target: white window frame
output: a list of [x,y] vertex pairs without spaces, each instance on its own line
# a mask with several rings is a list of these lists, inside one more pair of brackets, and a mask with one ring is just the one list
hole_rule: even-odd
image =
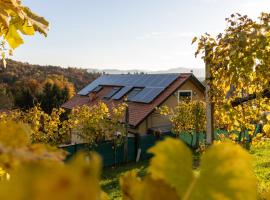
[[192,100],[193,95],[193,91],[191,90],[178,90],[177,94],[178,104],[180,102],[180,98],[179,100],[180,94],[182,92],[190,92],[191,94],[190,99]]

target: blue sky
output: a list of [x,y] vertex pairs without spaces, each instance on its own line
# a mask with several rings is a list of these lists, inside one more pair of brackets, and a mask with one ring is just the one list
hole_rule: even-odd
[[57,65],[65,67],[70,66],[77,67],[102,69],[107,68],[151,70],[164,70],[177,67],[195,68],[204,67],[203,62],[198,58],[194,58],[195,46],[191,46],[191,41],[194,36],[198,36],[205,32],[215,34],[222,31],[226,26],[224,19],[232,13],[237,12],[248,15],[254,19],[263,11],[270,12],[270,0],[264,0],[146,0],[44,0],[23,0],[24,4],[28,6],[35,12],[45,17],[50,23],[50,28],[47,39],[37,34],[37,36],[25,38],[25,44],[15,50],[13,59],[36,64],[46,64]]

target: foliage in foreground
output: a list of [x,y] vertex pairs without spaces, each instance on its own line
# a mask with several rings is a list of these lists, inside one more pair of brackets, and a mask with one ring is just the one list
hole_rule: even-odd
[[103,169],[100,184],[103,191],[107,193],[110,199],[118,200],[122,199],[122,195],[119,182],[120,177],[126,172],[131,170],[135,170],[138,176],[141,177],[145,176],[146,174],[147,167],[149,162],[148,160],[138,162],[134,163],[130,163],[116,167],[106,168]]
[[143,179],[138,178],[134,172],[129,172],[122,177],[121,183],[123,194],[123,198],[128,200],[151,199],[211,199],[248,199],[252,200],[256,199],[256,180],[252,173],[251,164],[251,158],[249,154],[238,145],[230,143],[216,144],[211,147],[202,157],[200,173],[195,175],[192,169],[192,158],[190,150],[179,140],[169,138],[159,143],[149,151],[155,155],[150,161],[150,165],[148,170],[149,174]]
[[101,162],[99,156],[92,154],[87,162],[82,154],[74,160],[66,165],[55,162],[44,164],[37,164],[29,163],[10,175],[12,179],[0,182],[0,198],[4,199],[21,200],[26,199],[31,200],[31,199],[35,200],[58,199],[56,200],[75,199],[85,200],[96,199],[96,200],[103,199],[107,199],[105,194],[101,191],[99,184],[100,168]]
[[22,166],[28,163],[41,163],[45,164],[47,162],[61,162],[65,157],[65,153],[57,149],[44,144],[32,144],[30,138],[30,127],[26,125],[19,123],[12,122],[1,122],[0,125],[0,167],[6,171],[10,173],[15,171]]
[[[132,171],[128,172],[120,179],[123,195],[123,199],[187,199],[256,199],[257,187],[255,178],[252,171],[251,156],[243,149],[238,145],[226,142],[221,144],[215,144],[202,156],[201,165],[199,173],[193,171],[192,166],[192,158],[191,151],[180,140],[167,138],[149,150],[155,155],[150,161],[147,175],[143,178],[137,177],[136,172]],[[0,183],[0,198],[20,200],[27,199],[68,199],[106,199],[107,197],[101,190],[99,184],[99,179],[101,166],[100,159],[97,155],[93,154],[89,156],[81,155],[71,162],[64,165],[61,161],[63,158],[62,153],[54,149],[49,148],[41,144],[37,146],[29,143],[29,127],[10,122],[0,124],[0,167],[8,171],[10,175],[10,180],[2,180]]]
[[12,122],[2,122],[0,125],[0,167],[10,174],[10,179],[0,181],[0,199],[22,200],[26,199],[30,200],[55,199],[59,200],[63,199],[106,199],[106,195],[100,190],[99,183],[99,178],[101,166],[101,162],[100,157],[94,154],[87,157],[80,155],[73,161],[65,165],[62,161],[65,154],[61,151],[55,148],[50,147],[43,144],[31,144],[30,140],[29,127],[25,125]]
[[[258,189],[258,199],[265,199],[264,197],[270,187],[269,174],[270,176],[270,143],[268,140],[265,145],[258,147],[253,145],[249,151],[250,155],[251,153],[252,159],[253,171],[257,179]],[[105,168],[102,174],[101,186],[104,191],[109,195],[110,199],[122,199],[121,191],[120,191],[118,178],[124,173],[131,170],[135,170],[139,177],[144,177],[146,174],[146,170],[149,164],[148,162],[144,161],[145,162],[134,163],[123,166],[116,168]],[[193,166],[195,171],[194,173],[198,173],[197,165]]]

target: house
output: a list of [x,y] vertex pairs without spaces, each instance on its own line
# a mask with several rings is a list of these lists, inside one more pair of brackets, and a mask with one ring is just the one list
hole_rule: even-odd
[[205,86],[191,73],[183,73],[179,74],[136,74],[132,75],[128,74],[114,75],[103,75],[88,85],[80,91],[71,99],[61,106],[66,109],[71,109],[78,106],[87,105],[91,106],[96,104],[100,101],[102,101],[111,107],[127,98],[129,113],[129,133],[136,134],[146,134],[150,131],[157,130],[165,131],[170,130],[170,122],[166,116],[160,115],[156,108],[160,106],[166,105],[169,107],[175,107],[182,98],[189,98],[193,100],[204,100]]

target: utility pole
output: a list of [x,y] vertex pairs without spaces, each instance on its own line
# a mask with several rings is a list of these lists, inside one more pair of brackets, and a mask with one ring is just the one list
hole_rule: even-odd
[[214,139],[214,106],[212,100],[212,90],[211,85],[212,87],[212,79],[211,66],[210,64],[208,55],[209,51],[208,46],[206,46],[205,51],[205,67],[206,85],[206,108],[206,143],[207,145],[211,145],[213,143]]

